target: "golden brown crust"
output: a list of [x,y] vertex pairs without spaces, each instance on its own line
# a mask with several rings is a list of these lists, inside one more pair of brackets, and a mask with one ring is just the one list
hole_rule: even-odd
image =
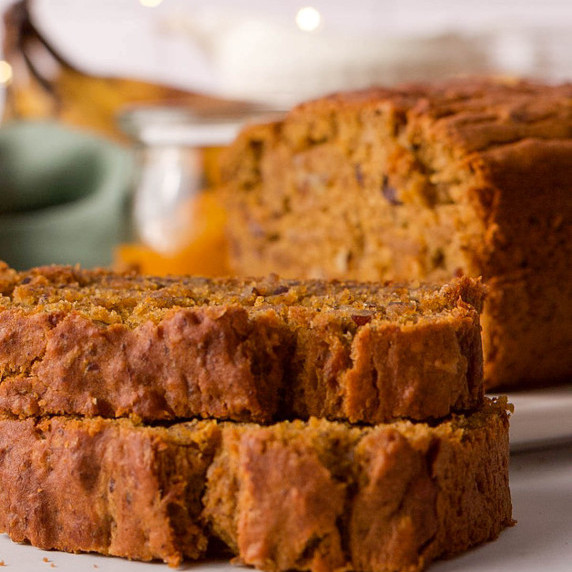
[[435,426],[405,422],[362,428],[324,420],[284,422],[269,426],[201,421],[154,429],[125,420],[52,418],[40,421],[0,419],[0,529],[18,541],[29,540],[34,546],[72,551],[92,551],[140,560],[161,559],[171,564],[203,556],[209,538],[216,534],[244,563],[268,570],[356,570],[376,572],[418,571],[435,558],[456,553],[497,536],[504,527],[512,524],[508,474],[508,424],[505,402],[487,402],[479,412],[453,418]]
[[278,272],[289,277],[319,276],[325,278],[445,280],[460,273],[483,277],[492,294],[484,310],[485,378],[489,387],[544,383],[568,378],[572,372],[571,352],[562,350],[572,343],[572,288],[568,274],[572,251],[571,212],[572,150],[572,84],[550,86],[518,81],[460,80],[432,85],[416,85],[338,94],[298,106],[281,122],[244,131],[227,154],[226,169],[226,193],[233,264],[239,274]]
[[410,287],[372,283],[279,280],[276,276],[261,280],[248,279],[158,278],[50,266],[12,275],[0,305],[0,411],[20,417],[53,414],[132,416],[148,420],[200,417],[260,421],[310,415],[373,423],[404,417],[418,419],[437,418],[479,406],[483,395],[479,316],[484,290],[478,281],[467,279],[452,281],[450,285]]

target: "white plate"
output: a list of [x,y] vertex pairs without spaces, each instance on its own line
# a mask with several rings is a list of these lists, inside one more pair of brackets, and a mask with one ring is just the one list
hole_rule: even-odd
[[509,401],[514,405],[515,409],[510,421],[510,433],[511,451],[516,451],[548,443],[572,438],[572,385],[567,385],[562,387],[530,391],[513,392],[509,394]]
[[[503,532],[496,542],[488,543],[453,559],[432,564],[429,572],[537,572],[544,569],[553,572],[571,572],[572,566],[572,386],[557,389],[515,394],[508,396],[515,405],[515,412],[511,421],[511,434],[513,455],[511,463],[511,487],[515,519],[519,520],[517,526]],[[89,572],[169,572],[174,570],[163,564],[130,562],[122,559],[87,554],[79,555],[42,551],[32,547],[14,544],[4,535],[0,535],[0,559],[6,566],[6,572]],[[179,569],[197,572],[236,572],[237,568],[225,562],[187,563]],[[561,443],[566,437],[571,439],[569,443]],[[550,441],[560,445],[547,446]]]

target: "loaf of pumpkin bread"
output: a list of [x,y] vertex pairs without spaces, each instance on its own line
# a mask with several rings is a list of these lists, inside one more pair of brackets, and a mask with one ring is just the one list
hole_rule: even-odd
[[247,128],[232,146],[225,161],[225,190],[233,264],[236,273],[251,275],[277,272],[289,278],[330,278],[368,280],[447,280],[456,275],[481,276],[489,290],[482,317],[485,381],[487,387],[545,384],[570,378],[572,368],[572,282],[570,278],[572,254],[572,84],[552,86],[531,83],[463,79],[435,85],[413,85],[392,89],[377,88],[334,95],[298,106],[279,122]]
[[35,546],[76,552],[91,551],[141,560],[160,559],[173,565],[203,556],[212,537],[223,540],[242,562],[268,571],[357,569],[363,572],[415,572],[434,559],[458,553],[474,545],[496,538],[503,528],[512,524],[508,474],[508,422],[505,401],[485,401],[480,410],[467,415],[455,415],[437,425],[404,421],[362,428],[325,420],[294,421],[265,426],[205,420],[160,427],[142,426],[131,420],[55,418],[0,419],[0,529],[17,541],[28,541]]
[[264,279],[157,278],[56,266],[17,272],[3,265],[0,274],[0,412],[21,417],[60,414],[113,417],[133,416],[147,421],[199,417],[261,422],[298,417],[318,416],[355,422],[377,423],[402,417],[420,420],[443,417],[451,413],[475,409],[483,401],[482,358],[479,318],[483,289],[479,282],[464,277],[447,285],[410,287],[370,283],[282,280],[275,276]]

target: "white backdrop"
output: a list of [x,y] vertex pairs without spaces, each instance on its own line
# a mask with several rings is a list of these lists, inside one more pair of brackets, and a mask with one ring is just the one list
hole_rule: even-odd
[[[571,79],[572,75],[572,0],[398,0],[296,0],[35,0],[36,19],[55,44],[76,64],[94,73],[135,76],[221,95],[290,102],[340,88],[455,74],[496,72],[540,77],[551,80]],[[296,15],[300,7],[314,6],[321,15],[320,27],[313,32],[305,32],[296,27]],[[144,7],[143,3],[159,3],[154,7]],[[0,0],[0,6],[10,2]]]

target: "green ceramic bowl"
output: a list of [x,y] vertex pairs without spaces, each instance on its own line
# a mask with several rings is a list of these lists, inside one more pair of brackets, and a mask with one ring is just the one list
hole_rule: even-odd
[[87,267],[107,265],[111,262],[113,247],[125,238],[127,223],[126,203],[133,175],[134,164],[131,152],[86,132],[74,131],[52,122],[13,122],[0,128],[0,258],[15,268],[22,269],[44,264],[81,264]]

